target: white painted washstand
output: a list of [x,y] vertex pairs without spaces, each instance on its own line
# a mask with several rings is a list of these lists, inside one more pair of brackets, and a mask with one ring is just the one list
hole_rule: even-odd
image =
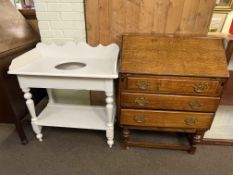
[[[31,122],[33,130],[36,134],[37,140],[42,141],[42,126],[48,126],[74,128],[78,128],[98,130],[106,130],[107,143],[111,148],[114,142],[114,125],[115,115],[114,90],[113,80],[118,78],[118,71],[117,67],[119,48],[116,44],[105,46],[100,45],[96,47],[92,47],[85,43],[68,43],[62,46],[58,46],[54,44],[48,45],[42,43],[38,43],[36,48],[20,56],[13,60],[9,68],[9,74],[16,74],[21,88],[24,93],[24,95],[28,109],[31,115]],[[51,89],[63,89],[86,90],[104,91],[106,95],[106,106],[87,106],[56,103],[53,98],[51,91]],[[30,88],[46,88],[49,96],[49,101],[45,109],[37,116],[36,116],[34,104],[30,90]]]

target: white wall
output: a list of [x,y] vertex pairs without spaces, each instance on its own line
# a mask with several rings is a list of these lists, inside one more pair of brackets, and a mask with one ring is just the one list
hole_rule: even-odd
[[[35,8],[38,21],[41,38],[42,42],[46,43],[50,43],[63,44],[68,41],[80,42],[81,41],[86,41],[85,25],[84,12],[84,5],[83,0],[34,0],[35,4]],[[53,94],[56,101],[64,101],[68,99],[74,103],[74,98],[80,101],[76,102],[75,103],[80,103],[85,104],[90,103],[89,92],[87,91],[79,93],[75,91],[69,91],[53,90]]]
[[77,42],[82,41],[86,41],[85,25],[84,12],[84,5],[83,0],[35,0],[35,5],[36,13],[38,21],[42,42],[49,43],[53,42],[58,44],[62,44],[68,41],[72,41]]

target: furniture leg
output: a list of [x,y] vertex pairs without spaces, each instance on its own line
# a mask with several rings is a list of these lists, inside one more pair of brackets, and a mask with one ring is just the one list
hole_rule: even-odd
[[114,115],[113,109],[114,107],[113,103],[114,101],[113,96],[113,92],[105,92],[106,94],[106,110],[108,119],[106,132],[107,142],[110,148],[111,148],[114,143],[114,119],[113,121]]
[[42,136],[41,131],[42,127],[37,125],[36,123],[37,119],[35,111],[35,108],[34,103],[32,99],[32,94],[30,92],[30,88],[25,88],[23,89],[24,95],[25,100],[26,98],[26,104],[28,109],[31,116],[31,123],[33,130],[36,134],[37,139],[40,141],[42,141],[42,140],[43,134]]
[[49,99],[49,103],[54,104],[54,101],[52,89],[47,89],[46,88]]
[[29,142],[28,141],[22,126],[21,120],[17,118],[15,122],[16,130],[17,130],[22,144],[25,145]]
[[191,146],[189,151],[188,149],[188,153],[193,154],[195,154],[196,150],[196,147],[192,146]]
[[125,149],[128,149],[128,143],[130,132],[128,128],[123,128],[123,142]]
[[198,131],[193,135],[193,139],[192,143],[195,145],[196,144],[200,144],[203,138],[205,132],[203,131]]

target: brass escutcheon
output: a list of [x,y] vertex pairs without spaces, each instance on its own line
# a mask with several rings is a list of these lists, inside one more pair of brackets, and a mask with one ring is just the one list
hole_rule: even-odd
[[190,102],[189,105],[192,109],[196,110],[203,106],[203,103],[196,101],[192,101],[194,102]]
[[148,81],[144,80],[138,80],[136,84],[137,85],[139,89],[146,90],[150,84]]
[[208,91],[208,83],[204,82],[198,82],[200,83],[196,83],[192,86],[194,91],[194,92],[198,93],[202,93],[206,91],[207,89]]
[[140,106],[145,106],[146,102],[147,103],[149,102],[143,97],[137,97],[134,102],[138,104]]
[[144,123],[145,120],[143,116],[134,116],[134,121],[138,123]]
[[189,117],[191,118],[188,118],[184,119],[185,124],[188,125],[194,125],[199,121],[197,119],[193,118]]

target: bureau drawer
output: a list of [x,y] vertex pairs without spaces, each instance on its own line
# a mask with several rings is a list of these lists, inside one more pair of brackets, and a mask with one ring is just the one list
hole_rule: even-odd
[[221,80],[214,79],[200,78],[191,78],[179,77],[181,78],[173,77],[161,77],[157,76],[149,78],[137,77],[130,77],[130,76],[125,79],[124,88],[126,90],[132,90],[145,92],[156,93],[162,93],[179,94],[183,94],[213,96],[218,96],[221,94],[222,88],[222,84]]
[[210,97],[192,96],[172,95],[151,94],[133,93],[122,93],[121,96],[121,105],[122,107],[131,108],[142,108],[153,109],[174,110],[194,111],[211,112],[215,112],[217,109],[220,98],[216,97]]
[[144,110],[143,110],[121,109],[120,122],[121,125],[143,126],[152,127],[157,127],[178,128],[189,128],[206,129],[210,128],[214,115],[213,113],[200,113],[188,112],[166,111]]

